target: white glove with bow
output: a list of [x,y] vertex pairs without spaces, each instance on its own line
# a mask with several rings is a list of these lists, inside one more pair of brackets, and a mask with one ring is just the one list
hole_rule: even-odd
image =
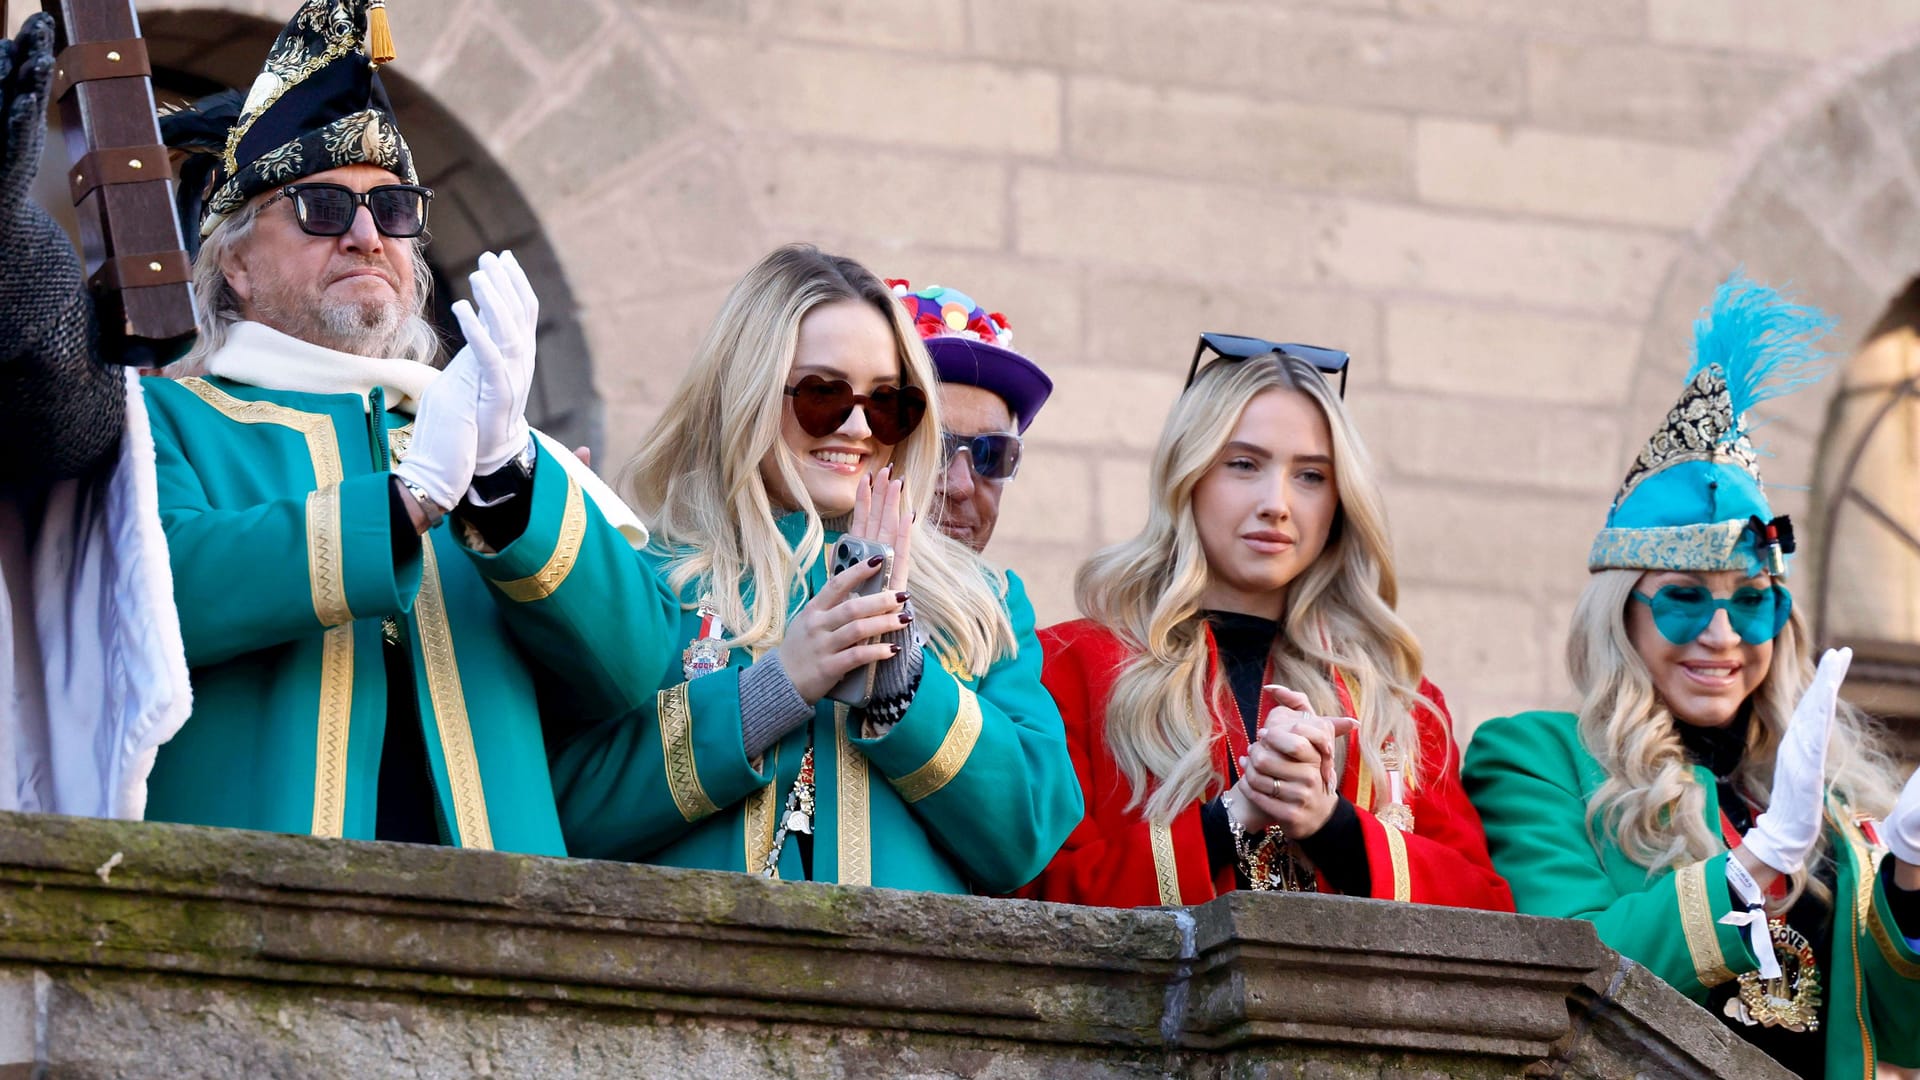
[[1744,836],[1743,843],[1758,860],[1784,875],[1801,871],[1820,834],[1824,804],[1826,752],[1840,687],[1852,659],[1851,648],[1826,651],[1808,688],[1797,705],[1777,756],[1769,805]]

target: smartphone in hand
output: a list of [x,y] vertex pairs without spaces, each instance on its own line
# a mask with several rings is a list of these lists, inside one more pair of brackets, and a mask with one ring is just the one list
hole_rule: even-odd
[[[880,568],[856,588],[854,596],[870,596],[890,589],[893,570],[893,551],[890,546],[863,538],[843,536],[834,546],[830,573],[837,575],[854,566],[878,556],[883,559]],[[876,661],[852,670],[828,692],[827,697],[853,707],[864,707],[872,697],[877,669]]]

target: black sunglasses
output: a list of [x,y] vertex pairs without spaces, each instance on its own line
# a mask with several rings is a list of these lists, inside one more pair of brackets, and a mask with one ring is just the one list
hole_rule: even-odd
[[1019,436],[1005,433],[993,433],[965,436],[943,431],[943,463],[950,464],[956,454],[963,450],[968,454],[969,466],[977,477],[987,480],[1002,481],[1013,478],[1021,462],[1022,443]]
[[263,205],[262,210],[282,198],[291,199],[299,227],[309,235],[331,237],[343,235],[350,230],[359,205],[366,205],[379,234],[392,238],[415,238],[426,229],[428,203],[434,193],[430,188],[407,184],[380,185],[361,193],[339,184],[317,182],[286,185]]
[[803,431],[815,438],[823,438],[836,432],[847,420],[856,406],[863,408],[867,423],[875,438],[883,444],[894,445],[908,437],[924,418],[928,400],[919,387],[882,385],[867,395],[856,394],[845,380],[828,380],[818,375],[808,375],[783,392],[792,398],[795,417]]
[[1255,337],[1209,332],[1200,335],[1183,389],[1191,386],[1198,372],[1201,358],[1210,350],[1226,361],[1242,361],[1276,353],[1309,363],[1325,375],[1340,374],[1338,393],[1343,398],[1350,357],[1346,351],[1295,343],[1279,343]]

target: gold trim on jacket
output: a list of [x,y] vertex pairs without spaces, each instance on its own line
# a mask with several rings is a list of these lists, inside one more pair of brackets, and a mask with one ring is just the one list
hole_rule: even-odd
[[460,847],[492,850],[493,843],[475,744],[431,537],[422,536],[423,573],[415,611],[427,684],[453,800],[448,808]]
[[[316,573],[315,497],[309,495],[307,519],[310,579],[314,611],[324,626],[332,614],[345,612],[346,620],[337,622],[324,632],[321,651],[311,834],[339,838],[344,834],[348,739],[351,719],[354,644],[352,618],[346,604],[343,584],[335,594],[321,583],[344,570],[338,559],[331,560],[332,574]],[[304,437],[315,477],[316,493],[332,490],[332,534],[320,527],[320,542],[339,547],[338,484],[345,478],[337,438],[331,417],[265,401],[248,401],[234,397],[200,377],[188,377],[178,383],[229,420],[245,424],[268,424],[292,429]]]

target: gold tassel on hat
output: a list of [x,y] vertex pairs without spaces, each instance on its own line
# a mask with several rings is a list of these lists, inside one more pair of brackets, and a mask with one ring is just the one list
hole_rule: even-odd
[[393,62],[396,58],[395,48],[384,0],[372,0],[368,8],[367,52],[371,65],[376,67]]

